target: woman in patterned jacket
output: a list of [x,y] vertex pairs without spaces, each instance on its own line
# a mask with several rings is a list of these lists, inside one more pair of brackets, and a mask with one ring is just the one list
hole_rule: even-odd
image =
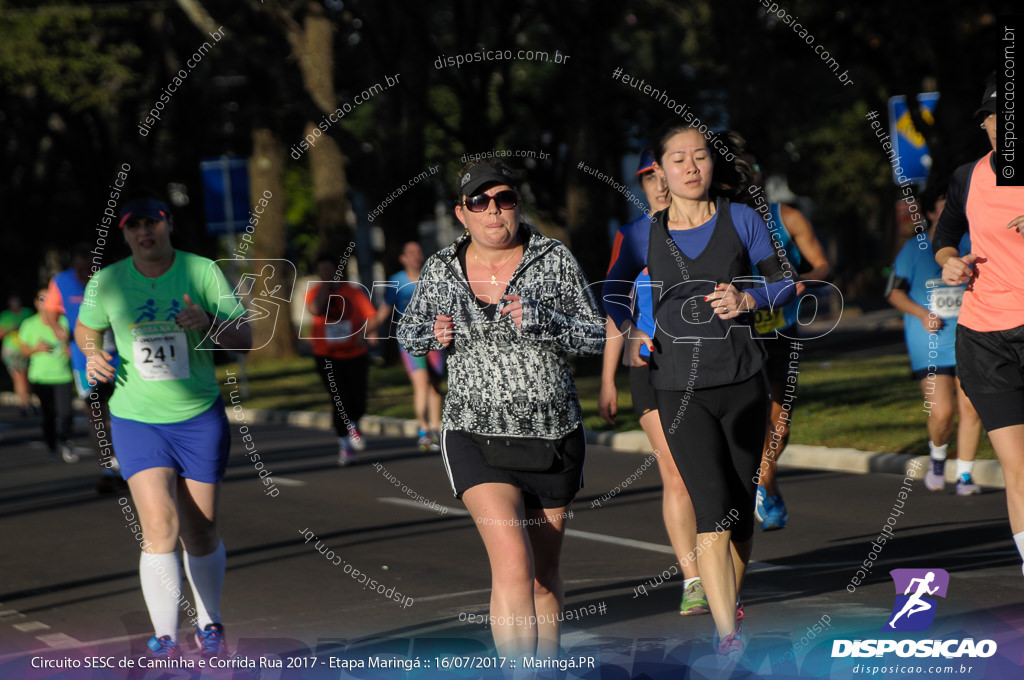
[[559,557],[565,526],[565,511],[581,487],[585,447],[580,407],[567,355],[601,354],[604,340],[604,321],[577,261],[562,243],[544,236],[521,220],[520,198],[512,171],[498,162],[469,163],[459,174],[460,201],[454,211],[467,233],[425,262],[419,283],[398,327],[399,343],[414,356],[446,347],[448,353],[449,389],[443,408],[442,455],[454,495],[463,501],[476,522],[488,554],[492,578],[490,617],[497,652],[505,656],[556,656],[559,648],[559,621],[564,592],[559,570]]

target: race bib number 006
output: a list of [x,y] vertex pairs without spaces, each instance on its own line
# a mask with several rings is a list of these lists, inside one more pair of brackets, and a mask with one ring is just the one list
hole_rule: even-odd
[[944,285],[941,279],[927,280],[928,292],[929,311],[944,319],[956,318],[959,313],[965,287],[951,287]]

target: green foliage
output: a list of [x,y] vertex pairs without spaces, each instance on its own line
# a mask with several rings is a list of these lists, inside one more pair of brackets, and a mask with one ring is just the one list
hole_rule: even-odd
[[120,89],[137,79],[131,63],[141,55],[139,47],[127,40],[112,39],[107,26],[122,21],[128,12],[123,9],[94,9],[87,6],[70,5],[64,0],[57,3],[46,3],[32,10],[8,9],[5,3],[0,3],[0,81],[9,88],[29,95],[39,89],[54,101],[76,112],[89,108],[106,108],[117,102]]
[[301,261],[296,262],[301,271],[310,271],[312,267],[312,260],[316,257],[318,244],[315,216],[316,212],[316,205],[313,194],[308,165],[303,163],[288,163],[285,168],[284,183],[287,205],[285,211],[285,217],[288,227],[288,232],[295,252]]

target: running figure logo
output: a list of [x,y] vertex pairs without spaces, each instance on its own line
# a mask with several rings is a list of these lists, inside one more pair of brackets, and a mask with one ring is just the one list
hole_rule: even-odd
[[896,595],[891,617],[882,630],[907,632],[922,631],[931,626],[934,620],[937,602],[932,596],[946,597],[949,581],[949,573],[941,569],[895,569],[890,572],[894,582]]

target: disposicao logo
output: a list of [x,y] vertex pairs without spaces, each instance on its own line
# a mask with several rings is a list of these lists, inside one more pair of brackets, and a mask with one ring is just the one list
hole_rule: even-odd
[[895,569],[889,572],[894,582],[896,594],[894,606],[889,621],[881,630],[888,631],[913,632],[925,630],[931,626],[934,620],[938,601],[934,597],[946,597],[949,581],[949,573],[941,569]]
[[[941,569],[896,569],[889,572],[893,579],[896,596],[893,608],[886,624],[880,630],[888,632],[916,632],[925,630],[933,624],[938,602],[935,597],[945,598],[949,584],[949,573]],[[976,642],[971,638],[938,640],[933,639],[917,640],[906,639],[834,640],[831,654],[832,658],[843,657],[880,657],[892,652],[901,657],[935,657],[954,658],[959,657],[984,658],[993,656],[998,649],[994,640],[983,640]]]

